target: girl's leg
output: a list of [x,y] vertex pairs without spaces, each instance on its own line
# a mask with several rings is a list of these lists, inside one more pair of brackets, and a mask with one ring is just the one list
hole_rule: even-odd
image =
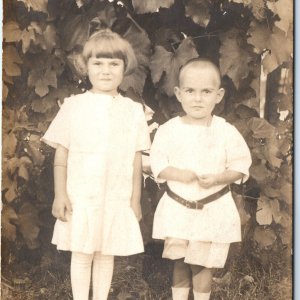
[[103,255],[99,252],[95,252],[93,264],[93,300],[106,300],[108,296],[111,284],[113,272],[114,264],[114,256],[107,255]]
[[74,300],[88,300],[89,291],[91,274],[91,267],[93,256],[92,254],[88,254],[77,252],[72,252],[71,263],[71,282],[73,297]]
[[212,270],[208,268],[204,268],[201,266],[195,265],[191,265],[193,286],[194,299],[197,300],[208,300],[210,296],[211,291],[212,277]]
[[190,268],[188,264],[184,263],[183,259],[180,259],[175,261],[173,272],[173,279],[172,296],[173,300],[187,300],[188,298],[190,288],[191,278],[191,272]]

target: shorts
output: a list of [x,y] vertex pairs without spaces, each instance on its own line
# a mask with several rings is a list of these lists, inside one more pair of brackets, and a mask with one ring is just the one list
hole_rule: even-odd
[[184,258],[184,262],[188,264],[199,265],[203,266],[207,268],[223,268],[227,259],[230,243],[202,242],[204,241],[190,241],[182,239],[172,238],[166,238],[164,245],[164,250],[162,256],[164,258],[172,259],[172,260]]

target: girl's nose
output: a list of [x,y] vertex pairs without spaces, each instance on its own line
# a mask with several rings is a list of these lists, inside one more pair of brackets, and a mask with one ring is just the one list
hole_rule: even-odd
[[101,70],[102,73],[104,74],[108,74],[110,72],[110,68],[108,64],[103,64]]

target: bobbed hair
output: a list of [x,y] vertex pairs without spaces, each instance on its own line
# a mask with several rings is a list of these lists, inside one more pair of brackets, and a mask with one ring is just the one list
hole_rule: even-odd
[[118,33],[113,32],[109,29],[102,29],[92,34],[84,45],[83,50],[79,58],[77,68],[79,72],[83,75],[87,75],[87,63],[90,57],[103,58],[116,58],[124,60],[124,74],[127,75],[131,74],[138,65],[136,57],[133,49],[130,43],[119,35]]

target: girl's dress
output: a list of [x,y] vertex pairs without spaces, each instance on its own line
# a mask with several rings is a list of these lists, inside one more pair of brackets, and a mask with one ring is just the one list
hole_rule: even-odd
[[73,212],[68,217],[68,222],[56,221],[52,242],[57,245],[57,249],[91,253],[98,251],[105,255],[128,255],[143,252],[144,248],[138,221],[130,205],[130,201],[132,190],[133,162],[136,151],[148,149],[150,145],[148,129],[143,110],[141,105],[120,95],[114,97],[96,93],[88,92],[67,98],[43,137],[43,141],[55,148],[59,144],[68,149],[67,174],[67,193],[72,205]]
[[[220,173],[228,169],[244,173],[244,181],[248,176],[248,171],[251,164],[251,156],[248,148],[243,138],[236,128],[228,123],[222,118],[213,115],[212,121],[209,127],[185,124],[180,117],[173,118],[159,127],[152,144],[150,157],[153,174],[157,178],[160,172],[168,166],[172,166],[181,169],[189,169],[199,175]],[[226,194],[217,200],[205,205],[202,210],[190,209],[185,207],[171,198],[165,193],[158,204],[155,214],[153,229],[153,238],[160,239],[176,238],[181,240],[223,243],[229,243],[241,241],[241,230],[239,214],[230,192]],[[195,182],[189,184],[173,181],[168,181],[168,185],[173,192],[190,201],[201,199],[222,189],[225,185],[217,185],[210,188],[202,188]]]

